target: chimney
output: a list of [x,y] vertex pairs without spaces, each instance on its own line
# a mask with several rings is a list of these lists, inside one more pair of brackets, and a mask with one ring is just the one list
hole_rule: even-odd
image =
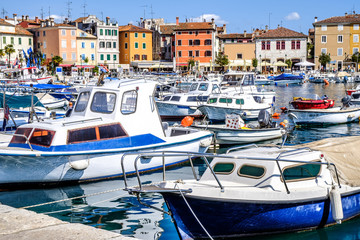
[[64,23],[64,24],[68,24],[69,20],[68,22],[68,18],[65,18]]
[[280,28],[280,24],[279,23],[277,28]]
[[50,19],[50,25],[51,27],[54,26],[54,18],[52,17],[50,17],[49,21]]
[[110,25],[110,17],[106,17],[106,25]]
[[8,19],[8,16],[5,16],[5,19]]
[[268,31],[268,25],[265,25],[265,31]]
[[244,38],[246,38],[247,32],[248,31],[244,30]]
[[25,17],[27,21],[29,20],[29,16],[27,14]]
[[22,17],[22,21],[26,20],[25,19],[23,14]]
[[17,14],[13,14],[13,17],[15,25],[17,24]]
[[318,20],[318,18],[316,16],[314,19],[314,22],[317,22]]
[[34,22],[39,23],[39,19],[36,15],[35,20],[36,21]]
[[226,24],[223,24],[223,34],[226,34],[227,33],[226,28]]
[[179,25],[179,17],[176,17],[176,25]]
[[140,21],[140,27],[144,27],[143,28],[145,27],[145,23],[143,18],[141,16]]
[[214,18],[213,19],[212,17],[211,22],[214,23]]

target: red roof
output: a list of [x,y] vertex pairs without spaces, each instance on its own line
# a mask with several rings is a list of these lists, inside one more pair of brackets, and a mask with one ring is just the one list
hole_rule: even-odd
[[178,25],[160,25],[160,29],[161,33],[165,35],[169,35],[173,34],[174,30],[177,26]]
[[269,38],[307,38],[307,35],[282,27],[277,27],[279,28],[268,30],[267,32],[263,33],[259,36],[255,37],[260,39]]
[[245,37],[245,34],[235,33],[231,33],[233,34],[222,34],[218,35],[218,38],[223,39],[251,39],[252,37],[252,33],[247,33]]
[[122,32],[152,32],[152,31],[141,27],[135,26],[131,24],[130,24],[123,26],[119,26],[119,31]]
[[177,26],[173,29],[176,31],[181,30],[215,30],[215,29],[212,22],[187,22],[185,23],[179,23],[179,25],[175,25]]
[[324,24],[330,24],[335,23],[333,24],[340,23],[360,23],[360,14],[350,14],[352,15],[341,16],[337,16],[328,18],[317,22],[313,23],[314,27],[315,25]]

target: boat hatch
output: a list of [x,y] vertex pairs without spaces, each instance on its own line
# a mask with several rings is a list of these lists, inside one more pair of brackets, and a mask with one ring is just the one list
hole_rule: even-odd
[[95,126],[87,128],[76,129],[70,130],[68,132],[68,144],[80,143],[81,142],[95,141],[104,140],[123,137],[127,137],[128,135],[126,132],[119,123],[115,123],[117,124],[104,125],[100,126]]
[[[18,128],[15,133],[15,134],[11,140],[10,144],[23,144],[27,143],[25,139],[29,139],[29,143],[35,145],[43,146],[48,148],[51,144],[54,136],[55,135],[55,131],[51,131],[42,129],[34,128],[36,129],[30,128]],[[26,137],[21,137],[24,136]]]

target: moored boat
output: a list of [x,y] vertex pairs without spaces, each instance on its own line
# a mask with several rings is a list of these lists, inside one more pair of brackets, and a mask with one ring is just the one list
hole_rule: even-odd
[[291,100],[290,104],[296,109],[323,109],[330,108],[334,106],[335,102],[333,99],[328,99],[325,95],[322,99],[317,96],[317,95],[313,98],[308,98],[298,97],[294,97],[292,102]]

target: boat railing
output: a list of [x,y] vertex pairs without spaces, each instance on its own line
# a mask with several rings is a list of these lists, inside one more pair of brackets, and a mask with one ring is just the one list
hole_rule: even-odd
[[226,152],[226,154],[230,153],[231,151],[235,151],[235,150],[247,148],[251,147],[255,147],[258,148],[258,145],[254,144],[249,144],[247,145],[240,146],[229,148]]
[[[281,167],[279,162],[293,163],[300,164],[327,165],[330,171],[330,166],[333,167],[338,185],[340,189],[341,186],[336,166],[334,163],[318,161],[310,161],[312,162],[301,160],[287,159],[281,158],[280,154],[275,158],[252,157],[242,156],[238,156],[226,154],[206,153],[191,152],[173,151],[155,151],[153,152],[131,152],[123,154],[121,161],[121,166],[124,179],[125,189],[123,189],[131,193],[139,193],[143,192],[143,188],[139,170],[138,163],[140,159],[151,159],[157,157],[161,157],[162,161],[163,181],[166,181],[166,164],[165,157],[184,157],[186,156],[189,160],[194,178],[197,181],[199,181],[193,162],[192,158],[200,158],[204,161],[215,180],[222,192],[225,190],[219,179],[213,169],[210,165],[208,158],[221,158],[225,159],[259,161],[271,161],[276,162],[284,186],[287,193],[290,194],[290,191],[288,187],[286,178],[284,177],[283,170]],[[136,176],[137,177],[138,185],[136,188],[129,188],[128,185],[125,166],[124,165],[125,158],[129,156],[136,156],[134,163],[134,167]],[[300,149],[285,151],[288,153],[306,149],[305,147]],[[174,189],[173,192],[178,192],[180,189]],[[248,145],[241,148],[252,146]],[[170,189],[166,189],[167,193]],[[154,192],[160,192],[159,190]],[[240,149],[240,147],[236,149]]]
[[98,120],[102,121],[102,117],[99,117],[95,118],[88,119],[82,120],[78,120],[69,122],[65,122],[61,124],[64,126],[66,126],[74,124],[79,124],[87,122],[98,121]]
[[[12,134],[4,133],[0,133],[0,134],[8,136],[13,136],[25,138],[25,140],[29,147],[32,152],[33,150],[33,148],[30,142],[28,137],[26,135],[20,134],[15,134],[17,133]],[[34,130],[34,128],[29,135],[30,136],[31,136]]]

